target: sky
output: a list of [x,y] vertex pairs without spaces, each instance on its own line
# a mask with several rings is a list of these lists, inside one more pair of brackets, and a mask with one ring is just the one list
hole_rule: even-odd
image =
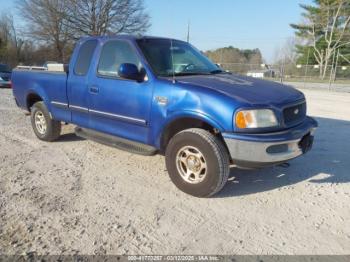
[[[145,6],[151,17],[151,21],[152,25],[147,34],[150,35],[168,37],[185,40],[187,35],[187,31],[188,23],[190,23],[190,42],[199,49],[204,51],[226,46],[232,46],[243,49],[259,48],[267,62],[273,62],[276,52],[285,42],[288,38],[294,36],[294,31],[288,24],[301,21],[301,10],[299,3],[308,4],[312,3],[312,0],[219,0],[215,1],[211,0],[144,0]],[[10,12],[14,14],[16,19],[20,19],[14,7],[16,0],[0,0],[0,12]],[[17,22],[21,25],[21,20]]]

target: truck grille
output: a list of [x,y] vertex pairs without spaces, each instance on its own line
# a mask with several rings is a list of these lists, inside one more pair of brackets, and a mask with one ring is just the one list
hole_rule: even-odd
[[306,116],[306,102],[303,102],[303,103],[285,108],[283,111],[284,123],[288,126],[302,122]]

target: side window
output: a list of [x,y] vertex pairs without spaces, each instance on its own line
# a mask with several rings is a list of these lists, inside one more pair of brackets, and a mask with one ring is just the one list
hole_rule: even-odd
[[110,41],[106,43],[103,47],[100,58],[98,69],[98,74],[106,76],[118,77],[118,71],[121,64],[126,63],[135,64],[140,70],[141,66],[141,63],[138,57],[132,47],[129,43],[124,41],[117,40],[115,41]]
[[81,45],[77,59],[74,69],[74,73],[77,75],[81,76],[85,76],[87,73],[90,66],[94,51],[97,45],[97,40],[89,40],[87,41]]

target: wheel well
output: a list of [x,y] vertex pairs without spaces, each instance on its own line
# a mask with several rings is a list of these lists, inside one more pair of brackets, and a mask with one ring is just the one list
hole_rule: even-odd
[[43,100],[39,95],[35,94],[29,94],[27,98],[27,107],[28,111],[31,111],[31,107],[37,102],[43,101]]
[[210,132],[211,133],[216,135],[222,139],[221,135],[218,130],[211,125],[204,121],[194,118],[181,118],[174,121],[167,125],[167,126],[161,137],[161,145],[160,143],[161,148],[161,152],[165,152],[167,146],[172,137],[178,133],[184,130],[192,128],[201,128]]

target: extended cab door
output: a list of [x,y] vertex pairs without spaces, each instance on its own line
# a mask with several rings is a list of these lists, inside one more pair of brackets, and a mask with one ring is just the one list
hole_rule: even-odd
[[67,92],[69,104],[69,107],[72,113],[72,123],[76,124],[82,127],[89,127],[89,116],[88,112],[89,102],[88,89],[89,77],[92,66],[91,66],[94,55],[98,42],[96,39],[92,39],[79,43],[75,49],[79,52],[74,54],[75,57],[72,57],[72,61],[76,63],[71,65],[68,79],[67,84]]
[[145,77],[145,81],[141,82],[119,78],[118,72],[120,65],[124,63],[128,63],[135,64],[139,69],[144,68],[142,64],[136,49],[133,44],[125,40],[109,40],[101,46],[99,53],[99,61],[95,61],[95,72],[90,79],[89,88],[89,100],[90,128],[96,130],[147,144],[148,138],[148,128],[152,95],[152,84]]

